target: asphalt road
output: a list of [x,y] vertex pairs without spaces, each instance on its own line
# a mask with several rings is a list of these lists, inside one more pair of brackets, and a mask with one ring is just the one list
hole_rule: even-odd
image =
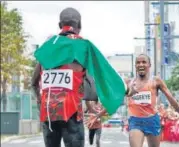
[[[101,147],[131,147],[129,146],[128,137],[128,133],[126,132],[120,132],[122,131],[118,128],[103,128],[101,142]],[[23,139],[18,139],[9,141],[1,144],[1,147],[45,147],[43,141],[43,137],[41,136],[36,136],[32,137]],[[172,143],[162,142],[161,145],[161,147],[179,147],[179,143]],[[89,145],[88,140],[88,132],[84,133],[86,134],[85,139],[86,137],[85,143],[85,147],[95,147],[95,144],[91,146]],[[143,147],[147,147],[147,143],[145,142]],[[64,147],[63,145],[62,147]]]

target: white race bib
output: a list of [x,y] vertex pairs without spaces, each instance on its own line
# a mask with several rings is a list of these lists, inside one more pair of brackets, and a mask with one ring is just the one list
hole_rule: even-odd
[[132,98],[136,104],[151,104],[151,91],[146,91],[142,92],[139,92],[139,93],[132,96]]
[[66,88],[72,90],[73,88],[73,71],[70,69],[54,69],[50,70],[44,70],[42,74],[42,89],[44,89],[50,87],[57,87]]

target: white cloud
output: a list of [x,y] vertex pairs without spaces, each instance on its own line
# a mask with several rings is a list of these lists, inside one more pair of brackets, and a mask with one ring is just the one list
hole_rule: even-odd
[[67,7],[73,7],[79,10],[82,16],[82,28],[81,35],[86,38],[90,39],[105,55],[108,55],[116,53],[129,53],[133,52],[134,46],[134,42],[133,37],[139,37],[144,36],[144,27],[143,23],[144,17],[144,10],[142,1],[138,2],[139,1],[132,2],[128,1],[115,1],[111,2],[107,1],[82,1],[84,2],[78,1],[51,1],[13,1],[9,2],[8,1],[10,9],[11,8],[17,7],[21,13],[23,17],[24,23],[24,27],[25,31],[30,33],[34,37],[33,42],[41,44],[46,39],[48,35],[52,34],[56,34],[60,31],[58,28],[59,14],[61,10]]

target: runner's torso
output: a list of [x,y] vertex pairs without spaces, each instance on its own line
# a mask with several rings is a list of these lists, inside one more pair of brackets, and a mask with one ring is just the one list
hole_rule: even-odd
[[[82,100],[84,92],[83,89],[83,80],[85,75],[85,71],[83,67],[76,61],[73,62],[73,63],[61,66],[54,69],[49,70],[45,70],[41,69],[41,83],[40,81],[41,89],[41,110],[40,119],[42,122],[47,121],[49,121],[48,116],[50,119],[50,121],[54,121],[61,120],[68,121],[71,116],[77,112],[77,120],[82,120],[83,116],[82,107]],[[72,34],[66,36],[75,39],[76,35]],[[50,86],[50,90],[49,92],[49,88]]]
[[136,79],[132,79],[134,80],[131,80],[130,85],[135,85],[138,92],[138,93],[132,96],[127,98],[128,100],[128,108],[129,116],[144,117],[148,117],[156,114],[157,112],[156,103],[157,105],[157,90],[156,83],[154,79],[151,79],[147,80],[144,84],[143,82],[142,85],[139,89],[138,85],[139,85],[142,83],[139,83]]

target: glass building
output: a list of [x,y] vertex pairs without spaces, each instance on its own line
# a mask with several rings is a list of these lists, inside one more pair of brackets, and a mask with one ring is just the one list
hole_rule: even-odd
[[[179,58],[179,1],[165,1],[164,4],[164,24],[165,22],[164,29],[164,37],[169,36],[173,37],[170,39],[164,39],[164,47],[165,53],[164,51],[165,59],[165,74],[164,78],[166,79],[170,78],[173,67],[175,67],[176,63],[176,62]],[[145,23],[147,23],[151,25],[146,25],[146,33],[145,31],[146,38],[155,38],[156,40],[156,46],[154,46],[154,42],[150,39],[146,40],[146,49],[150,50],[150,54],[149,55],[153,61],[155,60],[153,60],[156,54],[156,61],[152,64],[157,64],[157,74],[160,74],[161,60],[161,45],[160,34],[161,30],[160,29],[160,25],[156,25],[161,23],[160,22],[160,5],[159,1],[150,1],[146,2],[145,3]]]

